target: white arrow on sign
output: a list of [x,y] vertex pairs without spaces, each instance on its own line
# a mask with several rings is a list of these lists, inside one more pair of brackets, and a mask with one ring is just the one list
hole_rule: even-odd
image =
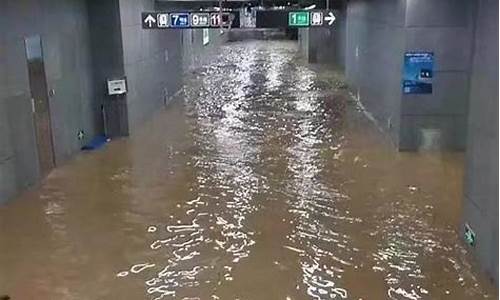
[[332,25],[336,19],[333,13],[331,12],[329,12],[328,16],[327,16],[324,18],[327,23],[328,21],[328,25]]
[[156,20],[150,13],[144,21],[144,23],[147,23],[149,27],[152,27],[152,24],[157,22],[156,21]]

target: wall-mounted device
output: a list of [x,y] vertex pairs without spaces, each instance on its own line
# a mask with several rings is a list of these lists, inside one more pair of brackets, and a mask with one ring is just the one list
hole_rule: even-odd
[[122,95],[127,93],[127,88],[126,79],[124,78],[122,79],[107,80],[108,95]]

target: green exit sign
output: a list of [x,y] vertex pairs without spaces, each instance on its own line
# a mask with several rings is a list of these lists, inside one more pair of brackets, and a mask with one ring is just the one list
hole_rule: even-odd
[[288,25],[297,27],[302,26],[309,26],[310,19],[309,18],[309,12],[305,11],[301,11],[299,12],[289,12],[288,19]]
[[464,237],[467,244],[471,246],[475,246],[476,242],[476,235],[474,231],[472,229],[469,224],[465,224],[465,226]]

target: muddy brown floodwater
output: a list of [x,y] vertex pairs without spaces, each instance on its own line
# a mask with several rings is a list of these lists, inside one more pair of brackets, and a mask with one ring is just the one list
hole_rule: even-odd
[[128,139],[115,140],[102,150],[84,154],[52,172],[41,186],[0,207],[0,294],[8,294],[14,299],[252,299],[256,300],[293,299],[480,299],[497,297],[497,292],[477,270],[456,232],[460,219],[462,193],[463,157],[462,153],[399,153],[365,116],[349,97],[340,76],[331,71],[313,70],[296,59],[296,43],[279,41],[229,43],[223,47],[217,59],[186,78],[184,90],[168,108],[161,111]]

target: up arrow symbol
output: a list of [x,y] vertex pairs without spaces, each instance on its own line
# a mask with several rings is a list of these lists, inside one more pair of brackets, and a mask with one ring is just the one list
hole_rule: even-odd
[[336,18],[332,12],[329,12],[328,16],[325,17],[325,21],[327,21],[330,26],[333,24],[336,19]]
[[144,21],[144,23],[148,24],[148,27],[153,27],[153,23],[156,23],[156,19],[150,14],[149,13],[147,17]]

